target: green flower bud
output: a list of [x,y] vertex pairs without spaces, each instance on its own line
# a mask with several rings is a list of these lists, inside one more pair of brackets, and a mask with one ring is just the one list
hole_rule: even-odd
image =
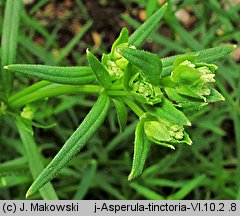
[[115,79],[119,78],[123,75],[123,71],[118,67],[114,61],[108,60],[107,59],[106,66],[108,71],[111,77],[115,78]]
[[[159,86],[154,86],[150,83],[144,80],[139,72],[137,72],[132,76],[128,82],[128,88],[133,95],[134,95],[135,99],[142,103],[153,105],[161,102],[162,101],[162,97],[163,95]],[[134,67],[137,71],[140,70],[135,67]]]
[[32,120],[34,116],[34,109],[30,106],[28,105],[24,107],[22,112],[21,113],[21,117],[26,118],[24,119]]
[[107,55],[105,54],[103,55],[102,60],[102,64],[105,66],[113,80],[113,81],[118,79],[122,77],[125,70],[127,66],[128,62],[128,60],[126,59],[121,55],[117,51],[117,49],[122,48],[126,48],[129,46],[128,43],[123,43],[114,47],[114,48],[111,53]]
[[212,64],[202,63],[194,63],[195,57],[193,56],[189,56],[189,59],[187,55],[186,56],[177,58],[174,64],[174,68],[171,74],[171,79],[174,84],[175,82],[175,87],[173,86],[179,94],[186,96],[202,99],[207,102],[206,96],[208,96],[212,93],[209,87],[209,83],[211,83],[215,82],[215,78],[214,80],[215,74],[212,73],[217,69],[217,66]]
[[160,119],[156,120],[146,121],[144,126],[145,132],[149,140],[159,144],[166,143],[164,144],[184,143],[191,144],[192,142],[185,132],[183,126],[179,125],[174,125],[167,121]]
[[212,73],[208,67],[204,66],[202,67],[197,68],[197,69],[201,74],[200,80],[201,80],[206,83],[211,82],[215,82],[215,78],[214,80],[215,74],[212,74]]

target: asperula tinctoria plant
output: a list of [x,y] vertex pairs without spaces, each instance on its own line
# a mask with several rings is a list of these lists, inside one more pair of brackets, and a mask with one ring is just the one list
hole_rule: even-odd
[[[79,126],[66,142],[62,148],[32,184],[27,193],[27,197],[36,192],[57,175],[60,171],[96,132],[107,116],[112,101],[114,103],[120,128],[123,132],[127,123],[128,113],[127,108],[131,109],[137,116],[139,120],[135,131],[134,152],[131,172],[128,179],[132,180],[141,174],[152,143],[175,150],[178,144],[184,143],[188,145],[193,144],[185,129],[192,124],[187,118],[188,114],[201,108],[209,103],[225,100],[223,96],[214,88],[215,76],[217,66],[211,63],[231,52],[235,46],[225,45],[197,52],[169,57],[160,59],[156,54],[139,49],[149,35],[155,28],[166,11],[167,5],[164,5],[143,24],[130,36],[127,29],[123,28],[119,36],[113,44],[110,54],[103,54],[101,60],[97,59],[88,49],[86,55],[90,66],[62,67],[39,65],[11,65],[5,66],[5,70],[26,74],[46,81],[35,92],[31,92],[31,101],[27,95],[21,94],[19,98],[15,97],[9,102],[8,106],[15,109],[24,105],[27,107],[22,110],[21,119],[31,122],[34,116],[29,114],[29,108],[28,103],[44,98],[70,93],[99,94],[97,101]],[[18,117],[18,121],[23,121]]]

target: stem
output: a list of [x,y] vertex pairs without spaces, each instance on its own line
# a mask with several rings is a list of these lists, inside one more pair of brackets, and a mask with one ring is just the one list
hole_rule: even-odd
[[41,81],[39,82],[38,82],[32,85],[31,86],[24,89],[10,97],[8,101],[10,103],[15,100],[24,96],[42,88],[53,83],[46,81]]
[[107,90],[106,91],[107,95],[112,96],[125,96],[127,93],[124,91],[123,91],[109,90],[111,89]]
[[123,100],[135,114],[139,117],[141,117],[144,113],[144,112],[138,105],[128,98],[126,97],[121,98],[123,99]]
[[102,87],[93,85],[71,86],[56,84],[52,84],[48,86],[39,90],[23,96],[9,102],[9,107],[13,108],[17,108],[23,105],[42,99],[49,97],[57,96],[67,94],[89,93],[99,93],[102,91]]

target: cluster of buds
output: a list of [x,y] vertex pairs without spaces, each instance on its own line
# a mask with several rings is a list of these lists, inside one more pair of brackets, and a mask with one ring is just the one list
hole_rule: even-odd
[[207,97],[212,94],[211,93],[211,83],[215,82],[214,76],[215,78],[215,76],[214,72],[217,70],[217,66],[213,64],[201,63],[194,63],[195,58],[196,56],[195,56],[188,55],[177,58],[175,61],[173,70],[171,74],[171,80],[175,85],[176,83],[175,89],[179,94],[194,98],[203,100],[207,103]]
[[173,145],[171,144],[184,143],[191,145],[192,143],[191,139],[189,137],[184,130],[184,128],[182,125],[172,124],[168,121],[161,119],[156,120],[158,121],[146,121],[144,126],[145,132],[149,140],[153,141],[155,143],[169,147],[173,149],[175,149]]
[[132,65],[133,66],[129,66],[127,70],[128,76],[125,76],[124,83],[125,83],[125,87],[131,94],[136,100],[143,104],[155,105],[156,104],[161,102],[162,100],[163,94],[161,91],[160,86],[156,86],[152,84],[144,78],[141,74],[140,70],[136,67]]
[[[129,47],[128,40],[128,33],[127,29],[124,28],[120,34],[119,38],[116,40],[112,46],[112,48],[110,54],[104,54],[102,58],[102,63],[106,68],[108,70],[109,74],[112,78],[113,81],[116,80],[120,79],[123,76],[124,72],[125,69],[128,63],[127,59],[126,59],[121,55],[117,52],[117,49],[123,48],[127,48]],[[132,45],[131,48],[134,48]]]
[[[143,130],[147,139],[153,142],[167,147],[174,148],[173,144],[182,143],[191,144],[192,142],[188,135],[184,130],[184,126],[191,125],[185,114],[189,110],[193,110],[201,107],[209,102],[214,102],[223,99],[220,93],[211,87],[211,83],[215,82],[215,78],[216,65],[204,63],[195,62],[197,55],[187,54],[189,55],[182,55],[176,58],[173,64],[172,71],[168,76],[162,77],[162,63],[158,56],[154,54],[145,51],[139,50],[134,47],[129,45],[128,40],[128,31],[123,29],[119,37],[114,43],[109,54],[104,54],[101,61],[101,65],[95,68],[104,67],[102,70],[109,77],[105,87],[116,84],[121,87],[121,90],[125,91],[127,97],[137,102],[141,107],[145,109],[143,116],[138,116],[142,119],[144,119]],[[101,75],[98,79],[102,79]],[[101,80],[105,82],[107,80]]]

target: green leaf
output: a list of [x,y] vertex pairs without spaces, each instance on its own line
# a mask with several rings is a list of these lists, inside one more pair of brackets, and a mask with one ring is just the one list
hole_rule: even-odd
[[99,83],[102,87],[107,88],[111,85],[112,81],[112,79],[108,71],[102,64],[91,52],[87,50],[87,55],[88,61]]
[[128,114],[126,106],[124,102],[119,98],[120,99],[113,99],[114,104],[116,109],[118,121],[120,127],[120,131],[123,132],[125,129],[127,122]]
[[225,99],[222,95],[222,94],[217,91],[217,90],[212,87],[209,87],[211,93],[209,94],[211,95],[206,96],[206,102],[210,103],[220,101],[226,100]]
[[29,94],[38,90],[46,86],[51,84],[51,82],[45,81],[42,81],[38,82],[18,92],[10,97],[9,98],[8,102],[10,103],[15,100],[22,97],[23,96]]
[[131,172],[128,178],[129,181],[135,178],[141,174],[143,170],[145,162],[147,158],[150,147],[150,145],[146,135],[144,131],[144,121],[142,118],[137,125],[135,133],[134,150],[134,154],[133,159]]
[[[30,123],[19,117],[16,118],[16,123],[26,152],[26,155],[28,162],[30,170],[34,179],[36,179],[39,174],[41,173],[44,168],[44,165],[42,161],[42,158],[34,140],[32,132],[32,127]],[[58,198],[55,192],[51,183],[47,183],[40,191],[41,196],[42,194],[43,199],[50,200],[57,200]]]
[[187,115],[188,115],[201,109],[202,107],[207,105],[209,103],[199,102],[188,102],[186,103],[181,103],[180,102],[179,107],[181,107],[181,110]]
[[25,185],[29,183],[32,179],[31,175],[27,174],[28,175],[24,174],[26,175],[19,175],[19,173],[16,177],[16,175],[5,176],[1,176],[0,179],[0,189],[4,189],[16,186]]
[[1,47],[2,45],[1,56],[1,79],[4,91],[8,95],[10,94],[12,87],[12,78],[13,74],[10,74],[6,72],[3,68],[3,66],[14,63],[15,62],[17,46],[17,42],[19,25],[20,16],[22,5],[22,1],[19,0],[15,1],[11,0],[6,0],[6,4],[3,27],[2,38]]
[[116,39],[111,48],[111,54],[113,54],[117,46],[123,43],[128,43],[128,30],[125,28],[123,28],[120,33],[119,37]]
[[76,153],[80,151],[89,140],[96,132],[97,130],[102,124],[108,112],[110,105],[110,100],[107,95],[103,93],[99,97],[97,101],[92,108],[88,114],[80,125],[67,141],[58,153],[33,183],[27,192],[26,197],[27,197],[35,193],[47,183],[52,180],[69,161],[73,158]]
[[187,84],[192,85],[196,84],[200,77],[201,77],[201,73],[196,69],[188,66],[186,65],[178,65],[174,70],[171,75],[171,78],[173,82],[181,84]]
[[178,191],[167,197],[168,200],[179,200],[183,199],[192,191],[196,188],[199,187],[199,186],[204,184],[205,181],[206,183],[206,177],[205,175],[201,175],[197,177],[187,183],[185,183],[185,185],[180,189]]
[[17,64],[13,65],[9,65],[4,67],[6,69],[13,72],[16,72],[36,77],[36,78],[41,79],[52,82],[61,84],[78,85],[88,84],[94,81],[95,77],[90,67],[86,67],[82,66],[78,67],[77,66],[71,67],[62,67],[52,66],[40,65]]
[[195,88],[187,85],[180,85],[176,87],[177,92],[182,95],[189,96],[187,97],[192,97],[198,99],[203,99],[205,102],[205,97],[204,97],[199,94],[198,93]]
[[124,57],[131,63],[140,69],[142,76],[149,82],[153,85],[159,85],[160,77],[161,77],[162,65],[161,61],[156,54],[152,54],[152,53],[140,50],[128,48],[126,49],[118,49],[118,52]]
[[87,169],[84,173],[80,184],[78,189],[73,199],[75,200],[79,200],[83,199],[90,187],[90,185],[92,182],[95,176],[97,167],[97,163],[94,159],[93,161],[92,159],[90,168],[87,168]]
[[136,190],[137,193],[141,195],[145,198],[149,199],[150,200],[164,200],[165,198],[154,191],[148,188],[143,186],[136,183],[131,183],[130,186],[135,190]]
[[137,48],[139,48],[144,42],[151,32],[156,28],[164,14],[167,8],[167,3],[164,5],[156,12],[145,22],[129,37],[129,43],[130,45],[134,45]]
[[165,87],[164,90],[165,92],[168,97],[169,98],[174,101],[177,102],[188,103],[189,101],[187,98],[182,95],[179,94],[175,89],[176,88]]
[[148,112],[154,116],[155,116],[160,119],[164,119],[172,123],[173,124],[182,125],[186,125],[190,126],[191,124],[190,122],[184,114],[179,110],[168,100],[164,98],[163,97],[163,101],[157,106],[152,106],[144,105],[144,107]]

